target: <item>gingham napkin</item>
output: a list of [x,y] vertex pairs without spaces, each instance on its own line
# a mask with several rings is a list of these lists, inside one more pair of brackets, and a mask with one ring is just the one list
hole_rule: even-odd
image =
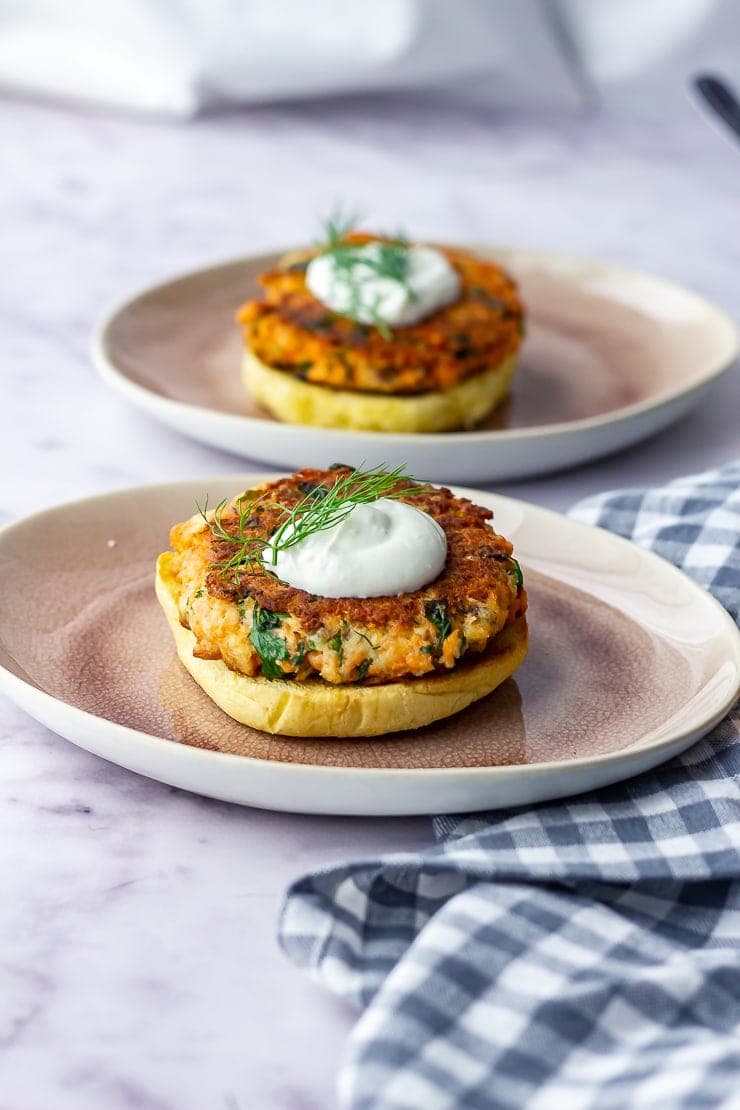
[[[281,943],[289,957],[363,1012],[351,1035],[339,1078],[340,1104],[345,1107],[420,1110],[455,1107],[549,1110],[740,1107],[740,717],[733,715],[682,756],[648,774],[573,800],[493,813],[435,819],[436,846],[427,851],[355,863],[306,876],[289,890],[281,925]],[[577,519],[609,528],[668,558],[713,592],[736,618],[740,599],[740,463],[654,489],[623,491],[589,499],[572,510]]]

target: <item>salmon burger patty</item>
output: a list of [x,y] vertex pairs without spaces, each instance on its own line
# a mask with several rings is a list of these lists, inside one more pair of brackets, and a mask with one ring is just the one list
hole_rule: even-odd
[[352,468],[340,466],[326,470],[308,469],[248,491],[213,513],[195,516],[173,527],[166,569],[181,625],[193,632],[193,655],[202,660],[220,660],[237,675],[289,680],[296,685],[318,679],[337,686],[349,684],[374,685],[450,672],[463,660],[480,657],[502,632],[525,615],[526,595],[511,543],[490,528],[491,511],[454,495],[447,489],[405,480],[398,483],[393,495],[430,515],[443,529],[448,546],[443,572],[425,587],[399,596],[330,598],[314,595],[281,581],[259,564],[237,565],[233,559],[244,540],[267,541],[289,511],[309,495],[318,498],[340,478],[353,474]]
[[[265,298],[246,302],[238,312],[246,348],[259,363],[301,382],[317,384],[333,390],[407,397],[450,389],[478,375],[490,372],[516,356],[523,333],[523,309],[514,281],[497,265],[455,248],[440,248],[460,278],[461,292],[459,298],[415,324],[394,329],[391,335],[328,310],[307,288],[305,275],[310,253],[259,277]],[[347,241],[360,245],[372,241],[372,236],[355,233]]]

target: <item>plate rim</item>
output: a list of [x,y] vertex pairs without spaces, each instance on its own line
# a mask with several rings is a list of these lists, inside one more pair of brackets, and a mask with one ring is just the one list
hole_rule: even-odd
[[[0,663],[0,689],[25,712],[35,716],[10,691],[17,687],[46,706],[61,706],[63,711],[123,740],[156,744],[160,751],[173,754],[176,761],[224,765],[225,760],[235,766],[268,768],[286,775],[298,773],[315,777],[331,774],[352,777],[420,777],[428,781],[470,777],[477,780],[534,777],[551,772],[567,772],[628,762],[640,754],[659,754],[667,748],[673,750],[688,738],[704,735],[725,717],[737,698],[740,687],[740,631],[728,612],[717,599],[679,568],[660,556],[607,529],[585,523],[543,506],[489,491],[456,485],[451,489],[464,495],[475,494],[517,507],[524,512],[562,521],[579,531],[604,533],[620,547],[637,551],[646,561],[688,584],[695,597],[715,610],[735,646],[734,657],[728,659],[735,668],[737,680],[734,688],[711,714],[652,744],[639,746],[639,741],[625,749],[570,759],[497,766],[422,768],[350,767],[265,759],[183,744],[94,714],[38,688]],[[0,543],[10,533],[34,521],[81,505],[107,501],[144,490],[178,491],[201,483],[199,479],[188,478],[127,487],[52,505],[4,525],[0,530]],[[253,482],[260,479],[278,477],[275,473],[248,471],[244,473],[206,476],[205,482]]]
[[165,396],[134,381],[109,358],[107,343],[109,332],[119,317],[137,302],[178,282],[295,249],[281,248],[227,258],[187,271],[182,271],[128,295],[108,310],[94,327],[90,342],[90,353],[94,366],[104,381],[148,411],[160,409],[219,420],[237,427],[268,426],[306,431],[316,428],[333,440],[348,436],[371,438],[374,442],[395,444],[420,443],[427,445],[484,442],[502,444],[534,438],[555,437],[591,431],[609,425],[618,425],[663,408],[706,387],[729,370],[740,355],[740,329],[724,308],[690,287],[647,270],[562,251],[480,242],[476,244],[455,244],[461,249],[524,255],[547,262],[583,266],[597,266],[609,272],[631,278],[646,278],[668,290],[690,296],[715,318],[715,324],[723,328],[728,346],[727,352],[694,382],[663,392],[658,396],[629,404],[602,414],[570,421],[508,429],[477,429],[430,433],[401,433],[330,428],[260,419],[249,415],[227,412]]

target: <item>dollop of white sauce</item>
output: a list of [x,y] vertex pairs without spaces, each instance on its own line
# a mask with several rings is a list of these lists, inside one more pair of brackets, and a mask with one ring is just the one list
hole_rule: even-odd
[[[440,525],[428,514],[406,503],[382,497],[373,503],[357,505],[334,527],[310,535],[290,547],[280,549],[274,565],[267,550],[266,566],[285,583],[313,594],[330,598],[349,597],[363,598],[404,594],[420,588],[438,576],[444,567],[447,551],[446,535]],[[284,539],[293,533],[287,530]]]
[[330,310],[362,323],[373,324],[379,319],[391,328],[411,325],[460,298],[461,286],[458,274],[443,254],[429,246],[415,245],[406,248],[407,267],[404,281],[378,275],[372,265],[379,260],[381,246],[376,241],[355,249],[356,260],[342,268],[331,253],[320,254],[309,263],[306,273],[306,284],[311,293]]

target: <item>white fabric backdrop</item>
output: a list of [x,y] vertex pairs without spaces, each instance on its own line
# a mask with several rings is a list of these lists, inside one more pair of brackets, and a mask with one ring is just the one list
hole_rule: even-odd
[[17,93],[90,102],[113,107],[188,118],[202,109],[237,102],[255,102],[454,82],[458,89],[474,81],[494,103],[579,103],[590,84],[624,79],[648,67],[696,29],[714,8],[715,0],[310,0],[63,0],[6,0],[0,8],[0,86]]

